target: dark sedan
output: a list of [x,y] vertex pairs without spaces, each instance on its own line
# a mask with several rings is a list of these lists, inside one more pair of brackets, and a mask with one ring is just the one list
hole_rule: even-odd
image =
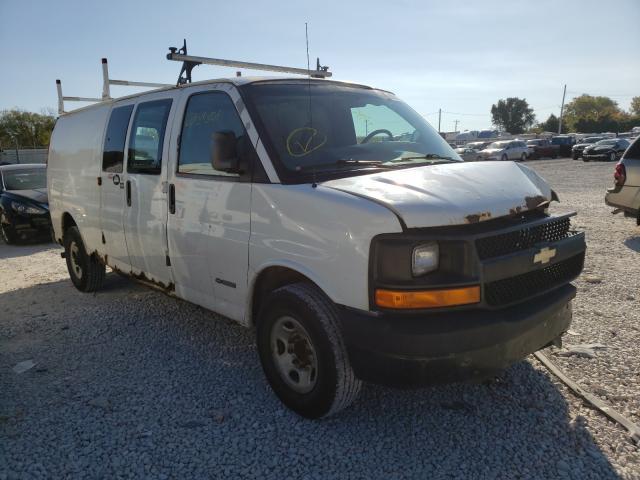
[[51,221],[47,196],[46,173],[46,165],[40,164],[20,164],[0,166],[0,233],[5,243],[10,244],[31,237],[44,237],[49,235],[51,230]]
[[582,157],[583,152],[585,148],[602,140],[606,137],[588,137],[581,140],[576,144],[572,148],[572,159],[576,160]]
[[583,161],[587,162],[590,161],[615,161],[621,157],[625,150],[629,147],[630,143],[626,139],[620,138],[614,138],[610,139],[605,139],[585,148],[582,153]]

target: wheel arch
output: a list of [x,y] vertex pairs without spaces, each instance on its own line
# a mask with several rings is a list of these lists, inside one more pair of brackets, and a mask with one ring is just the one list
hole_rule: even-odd
[[66,230],[72,227],[77,227],[78,226],[72,215],[68,212],[64,212],[61,217],[60,224],[61,228],[60,233],[61,231],[61,238],[57,238],[58,243],[63,244],[63,240]]
[[298,265],[280,264],[271,264],[264,267],[255,274],[249,286],[249,294],[247,297],[246,318],[245,316],[247,326],[255,326],[258,314],[260,310],[262,303],[269,293],[281,287],[291,284],[301,282],[308,283],[315,286],[328,297],[332,297],[323,286],[321,282],[310,272]]

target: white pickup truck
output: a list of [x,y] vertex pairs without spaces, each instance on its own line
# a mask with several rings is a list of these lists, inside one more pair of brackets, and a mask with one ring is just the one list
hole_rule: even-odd
[[558,339],[569,328],[575,288],[569,283],[582,272],[585,250],[584,234],[571,230],[570,215],[549,216],[548,204],[558,198],[547,183],[531,169],[513,162],[465,163],[421,116],[389,92],[355,84],[318,79],[238,77],[170,87],[103,102],[59,116],[52,136],[48,169],[49,204],[56,240],[62,244],[71,280],[80,291],[99,290],[107,266],[157,288],[221,314],[255,330],[259,355],[268,381],[279,398],[298,414],[315,419],[338,411],[354,401],[363,381],[394,385],[414,385],[488,377]]

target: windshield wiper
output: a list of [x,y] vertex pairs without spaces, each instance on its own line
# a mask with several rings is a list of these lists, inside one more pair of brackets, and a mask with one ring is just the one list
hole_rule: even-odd
[[415,156],[408,156],[402,157],[395,159],[389,161],[393,163],[397,163],[409,160],[435,160],[458,161],[460,161],[451,157],[441,155],[432,153],[427,153],[427,154]]
[[335,164],[340,165],[379,165],[383,163],[381,160],[368,160],[348,159],[340,159],[335,162]]

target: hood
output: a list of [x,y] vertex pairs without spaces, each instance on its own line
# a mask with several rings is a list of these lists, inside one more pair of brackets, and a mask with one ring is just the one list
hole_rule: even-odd
[[34,189],[30,190],[8,190],[4,192],[17,200],[27,199],[38,204],[44,205],[48,205],[47,190],[45,189]]
[[482,153],[489,154],[497,153],[505,151],[504,150],[504,148],[487,148],[483,150],[482,149]]
[[552,191],[546,182],[530,168],[513,162],[499,162],[460,163],[426,166],[327,181],[320,185],[370,199],[387,207],[399,216],[409,228],[431,227],[475,223],[532,209],[552,199]]

